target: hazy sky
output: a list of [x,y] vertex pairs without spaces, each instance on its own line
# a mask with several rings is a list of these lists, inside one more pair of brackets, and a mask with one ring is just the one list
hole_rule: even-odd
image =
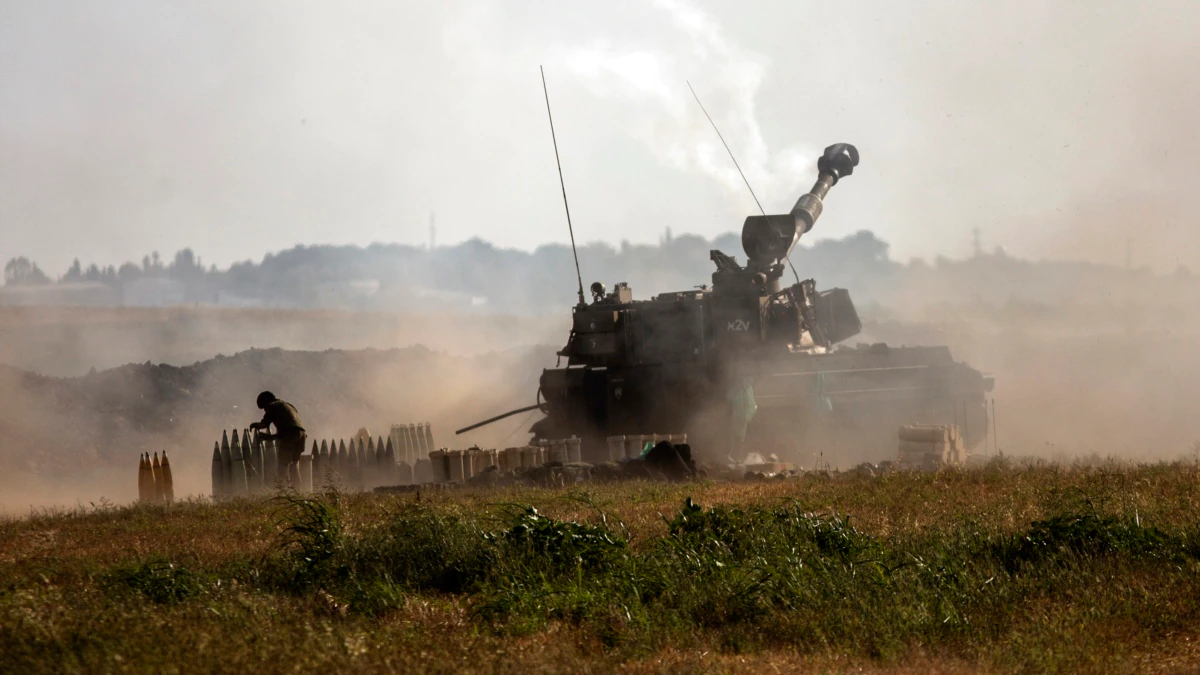
[[0,259],[24,253],[59,275],[74,256],[107,264],[192,245],[205,261],[223,265],[301,243],[427,242],[429,214],[436,211],[439,244],[479,237],[523,249],[567,237],[537,66],[545,65],[578,240],[654,242],[665,228],[709,236],[737,229],[755,207],[686,87],[689,79],[716,119],[768,211],[783,212],[812,183],[815,155],[829,142],[852,141],[863,154],[859,172],[834,189],[814,236],[838,236],[869,227],[891,242],[896,257],[968,254],[976,225],[987,247],[1003,245],[1016,255],[1122,261],[1131,237],[1135,262],[1200,267],[1200,83],[1197,79],[1199,2],[1134,0],[875,2],[510,1],[506,2],[213,2],[0,0]]

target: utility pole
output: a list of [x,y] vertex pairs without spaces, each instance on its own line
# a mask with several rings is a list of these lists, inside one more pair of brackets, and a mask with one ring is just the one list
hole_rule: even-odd
[[429,219],[429,248],[431,252],[436,246],[436,234],[435,213],[431,211]]
[[977,225],[973,230],[973,239],[974,257],[978,258],[982,255],[981,236],[981,230]]

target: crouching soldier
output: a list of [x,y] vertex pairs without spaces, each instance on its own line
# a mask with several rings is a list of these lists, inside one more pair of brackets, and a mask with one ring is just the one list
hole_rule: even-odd
[[287,482],[294,487],[299,487],[299,460],[304,451],[307,437],[296,408],[290,403],[280,400],[271,391],[264,391],[257,396],[257,406],[265,412],[262,421],[249,425],[252,430],[269,430],[273,424],[276,433],[259,434],[261,440],[275,440],[277,449],[279,476],[286,477]]

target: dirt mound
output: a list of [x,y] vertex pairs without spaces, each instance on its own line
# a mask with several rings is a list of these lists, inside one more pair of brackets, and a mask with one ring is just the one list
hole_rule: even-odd
[[277,347],[289,350],[346,350],[403,348],[412,345],[429,345],[454,354],[479,355],[515,347],[561,343],[570,327],[570,314],[535,317],[521,317],[501,315],[401,314],[287,309],[188,307],[160,308],[0,307],[0,363],[31,371],[59,377],[83,375],[93,368],[103,369],[147,361],[184,365],[221,353],[230,354],[254,347]]

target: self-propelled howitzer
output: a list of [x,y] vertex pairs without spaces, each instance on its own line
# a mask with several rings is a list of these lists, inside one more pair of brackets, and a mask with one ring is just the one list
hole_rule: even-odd
[[947,347],[834,346],[860,332],[862,325],[846,289],[817,290],[812,278],[780,287],[790,251],[820,217],[828,191],[858,166],[858,151],[849,143],[828,146],[819,161],[817,181],[788,214],[751,216],[744,223],[741,240],[748,261],[745,266],[718,250],[709,253],[716,267],[710,288],[659,294],[648,300],[635,301],[628,285],[620,282],[610,291],[598,282],[591,285],[592,301],[575,306],[567,345],[557,353],[566,366],[547,369],[541,375],[538,406],[546,416],[530,429],[536,438],[581,437],[584,459],[597,460],[607,457],[606,437],[627,434],[686,434],[699,455],[717,458],[754,451],[805,463],[820,456],[835,466],[895,457],[897,427],[906,423],[959,424],[970,448],[987,434],[986,394],[992,379],[952,359]]

